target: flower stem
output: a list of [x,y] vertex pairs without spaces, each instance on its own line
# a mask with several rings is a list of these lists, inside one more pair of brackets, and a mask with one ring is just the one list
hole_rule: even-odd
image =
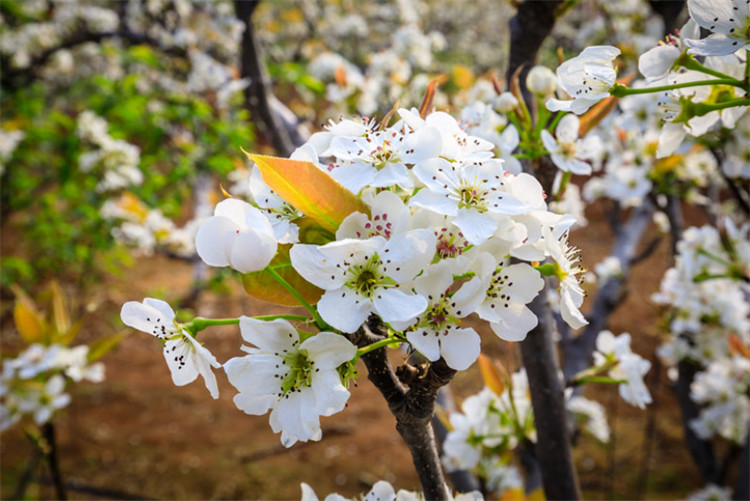
[[[239,318],[213,319],[200,317],[196,317],[187,323],[182,325],[182,328],[188,331],[191,335],[195,336],[199,332],[211,326],[230,325],[235,325],[239,324]],[[275,314],[271,315],[265,315],[250,317],[252,318],[264,321],[271,321],[277,319],[283,319],[293,321],[305,322],[309,320],[309,317],[303,315],[283,314]]]
[[670,85],[652,87],[638,88],[629,88],[620,84],[615,84],[610,90],[610,94],[616,97],[622,97],[630,95],[643,94],[658,92],[664,92],[676,89],[708,85],[728,85],[743,88],[746,86],[741,81],[731,78],[724,78],[720,79],[713,79],[679,83]]
[[721,72],[712,69],[705,66],[699,62],[693,57],[685,53],[675,62],[683,67],[717,77],[722,79],[731,78],[727,75]]
[[392,337],[388,337],[390,338],[383,339],[358,349],[356,356],[354,360],[355,363],[361,356],[371,352],[382,347],[389,346],[394,346],[400,344],[399,340]]
[[317,326],[322,330],[330,328],[320,316],[316,308],[309,304],[294,287],[290,284],[280,275],[270,267],[266,267],[265,270],[267,272],[283,287],[299,301],[302,306],[310,312]]

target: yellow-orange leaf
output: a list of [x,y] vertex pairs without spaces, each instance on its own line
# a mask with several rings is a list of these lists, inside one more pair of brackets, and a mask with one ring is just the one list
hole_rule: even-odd
[[32,299],[16,286],[11,286],[17,298],[14,308],[14,320],[18,331],[21,337],[29,344],[41,342],[45,342],[45,332],[47,329],[43,316],[38,312]]
[[434,98],[438,87],[444,83],[447,79],[447,75],[441,74],[429,82],[425,90],[425,94],[419,108],[420,117],[425,118],[432,110]]
[[480,353],[478,360],[480,371],[483,379],[485,383],[495,394],[500,395],[504,392],[505,386],[503,379],[503,375],[497,366],[493,364],[492,360]]
[[538,488],[527,495],[529,496],[527,497],[528,501],[545,501],[546,499],[544,492],[542,488]]
[[64,295],[58,281],[54,281],[50,284],[52,308],[52,319],[54,322],[54,330],[58,336],[67,333],[71,327],[71,321]]
[[[289,306],[300,306],[299,301],[270,274],[264,270],[243,275],[243,285],[247,294],[260,299],[277,304]],[[290,244],[279,245],[277,254],[268,266],[277,273],[287,282],[310,304],[316,303],[322,295],[323,291],[302,278],[291,265],[289,254]]]
[[526,501],[526,497],[523,489],[519,488],[512,488],[504,490],[500,498],[499,497],[500,501]]
[[741,355],[742,357],[750,359],[750,350],[743,342],[740,337],[733,333],[728,335],[728,342],[730,354],[735,355]]
[[328,231],[335,232],[343,220],[353,212],[369,213],[366,205],[342,185],[311,162],[252,154],[245,153],[259,168],[266,184],[286,201],[298,210],[315,221]]

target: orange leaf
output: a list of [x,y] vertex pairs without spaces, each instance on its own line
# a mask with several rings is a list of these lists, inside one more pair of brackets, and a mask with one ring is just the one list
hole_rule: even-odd
[[419,108],[420,117],[425,118],[430,112],[432,108],[435,94],[438,87],[447,80],[447,76],[441,74],[429,82],[425,91],[425,95]]
[[729,351],[731,355],[740,355],[745,358],[750,359],[750,350],[742,341],[736,334],[733,333],[728,336]]
[[292,206],[321,225],[326,230],[335,232],[342,221],[353,212],[370,213],[366,205],[346,188],[325,172],[310,162],[247,153],[243,151],[259,168],[266,184]]
[[[244,287],[247,294],[260,299],[277,304],[289,306],[300,306],[299,301],[291,293],[275,280],[273,276],[264,270],[251,273],[244,274],[242,278]],[[302,278],[292,266],[289,254],[290,244],[283,244],[278,247],[277,254],[268,266],[282,277],[287,282],[310,304],[316,303],[322,295],[323,291]]]
[[14,320],[18,331],[20,335],[26,343],[31,344],[40,342],[45,343],[47,326],[43,316],[39,313],[33,300],[21,289],[14,285],[12,288],[17,297],[14,309]]
[[505,391],[505,385],[503,381],[503,374],[498,365],[494,364],[488,357],[480,354],[478,359],[480,371],[483,379],[485,383],[495,394],[500,395]]

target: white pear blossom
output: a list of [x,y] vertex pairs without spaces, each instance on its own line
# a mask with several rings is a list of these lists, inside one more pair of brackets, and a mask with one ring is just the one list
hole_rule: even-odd
[[474,244],[481,244],[494,234],[499,222],[491,214],[520,214],[530,211],[532,208],[504,189],[506,175],[499,159],[479,160],[457,165],[442,158],[437,158],[428,162],[424,162],[414,167],[414,174],[426,187],[410,199],[411,206],[422,207],[454,218],[451,222],[460,228],[467,240]]
[[561,119],[556,128],[554,137],[546,129],[542,131],[541,136],[544,146],[549,152],[553,163],[562,171],[582,175],[589,175],[592,171],[591,165],[583,160],[593,157],[601,146],[597,136],[588,136],[583,139],[579,139],[579,130],[580,122],[577,116],[573,114],[568,114]]
[[269,220],[256,208],[244,201],[231,198],[218,202],[213,216],[202,223],[196,235],[196,249],[201,259],[209,265],[218,267],[229,266],[238,271],[245,273],[261,270],[269,264],[277,250],[276,234]]
[[492,330],[503,340],[516,342],[524,339],[529,331],[538,325],[538,319],[526,305],[533,300],[544,286],[544,282],[539,273],[526,263],[508,264],[507,260],[498,263],[495,257],[488,253],[484,252],[478,256],[475,266],[477,275],[481,281],[484,296],[476,311],[480,318],[490,322]]
[[579,115],[585,112],[593,105],[610,95],[609,91],[616,82],[616,71],[613,65],[613,61],[620,53],[619,49],[609,46],[593,46],[587,48],[579,55],[562,63],[557,69],[558,85],[574,99],[563,101],[551,97],[546,103],[547,108],[552,111],[569,111]]
[[557,275],[560,281],[560,311],[564,321],[574,329],[578,329],[589,323],[579,310],[586,293],[581,289],[579,275],[584,271],[578,264],[577,249],[570,247],[567,241],[567,233],[560,238],[556,238],[549,228],[543,228],[544,240],[547,251],[557,265]]
[[298,244],[292,247],[290,254],[292,264],[296,271],[307,280],[326,291],[319,301],[317,307],[322,318],[332,326],[344,332],[354,332],[362,325],[371,312],[375,312],[386,322],[412,320],[427,308],[427,299],[400,288],[399,284],[411,282],[435,256],[436,238],[430,230],[421,229],[394,236],[389,241],[380,236],[365,240],[349,239],[340,240],[321,246]]
[[566,401],[566,408],[578,418],[583,420],[582,425],[583,429],[589,433],[601,442],[605,443],[609,442],[610,436],[610,429],[606,419],[604,407],[599,403],[581,396],[573,396]]
[[631,337],[629,333],[623,333],[615,338],[612,332],[606,330],[599,333],[596,342],[597,351],[593,354],[596,366],[603,365],[606,361],[613,360],[617,362],[609,372],[609,376],[615,379],[624,381],[619,386],[619,393],[624,400],[632,405],[643,408],[652,402],[652,398],[643,380],[643,378],[652,365],[649,361],[632,352],[630,346]]
[[554,94],[557,89],[557,78],[554,72],[545,66],[537,65],[532,68],[527,75],[526,84],[529,91],[540,96],[548,96]]
[[287,320],[279,319],[268,322],[243,316],[240,320],[240,327],[243,340],[255,346],[242,348],[249,355],[229,359],[223,366],[231,384],[240,392],[234,398],[235,405],[248,414],[262,415],[271,410],[270,425],[275,433],[281,432],[281,442],[286,448],[299,441],[320,440],[322,436],[319,420],[319,416],[329,416],[343,410],[350,395],[342,383],[337,367],[355,357],[357,348],[342,335],[329,332],[320,332],[302,341],[296,329]]
[[164,356],[171,373],[174,384],[178,386],[183,386],[196,380],[200,374],[203,378],[206,386],[213,398],[218,398],[219,394],[216,378],[210,367],[217,368],[221,367],[215,357],[193,337],[175,323],[175,313],[169,304],[161,300],[150,298],[145,298],[142,303],[131,301],[124,304],[121,311],[121,319],[127,325],[141,331],[152,335],[164,342]]
[[484,290],[479,278],[475,277],[465,283],[456,292],[451,289],[454,274],[462,275],[462,270],[456,266],[456,260],[444,260],[425,269],[424,273],[414,281],[414,290],[422,297],[428,298],[428,306],[424,313],[420,314],[412,326],[407,323],[391,322],[392,327],[405,331],[408,342],[430,361],[435,361],[442,357],[451,368],[458,370],[465,370],[474,363],[480,352],[480,339],[474,328],[460,328],[460,320],[475,311],[477,306],[484,299]]

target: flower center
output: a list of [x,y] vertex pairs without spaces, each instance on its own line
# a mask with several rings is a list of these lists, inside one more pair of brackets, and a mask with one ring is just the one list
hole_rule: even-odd
[[376,253],[369,257],[365,256],[366,262],[360,265],[351,265],[348,270],[352,277],[345,285],[350,288],[355,290],[361,295],[370,299],[377,289],[394,286],[395,282],[384,274],[381,268],[382,262]]
[[485,212],[487,203],[486,199],[488,192],[476,180],[473,182],[462,179],[455,192],[456,197],[459,203],[459,208],[472,208],[476,209],[480,212]]
[[285,365],[289,368],[283,380],[281,388],[281,397],[299,390],[312,385],[312,374],[315,370],[315,362],[309,359],[306,350],[299,350],[282,356]]
[[[465,240],[462,233],[455,234],[451,232],[449,232],[447,228],[442,228],[439,232],[435,232],[437,239],[437,253],[440,259],[443,259],[453,257],[460,255],[469,244],[469,242]],[[461,241],[456,242],[457,237],[461,237]]]

